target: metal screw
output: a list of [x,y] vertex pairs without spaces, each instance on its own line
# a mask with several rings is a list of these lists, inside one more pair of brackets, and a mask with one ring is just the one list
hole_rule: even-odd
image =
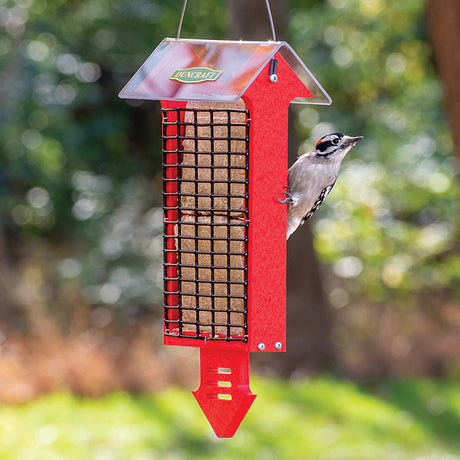
[[275,344],[275,348],[278,349],[278,350],[282,348],[282,343],[280,342],[276,342]]
[[261,351],[265,350],[265,344],[263,343],[259,343],[258,345],[258,349]]
[[277,74],[271,74],[270,76],[270,80],[272,83],[276,83],[278,79],[278,78]]

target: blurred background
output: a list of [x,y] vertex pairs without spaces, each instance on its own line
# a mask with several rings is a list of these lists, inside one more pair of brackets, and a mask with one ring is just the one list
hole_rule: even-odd
[[[460,5],[457,0],[272,0],[272,7],[278,38],[289,42],[332,98],[332,106],[293,105],[290,116],[290,160],[311,149],[321,135],[338,131],[365,138],[345,159],[340,177],[324,206],[288,242],[288,353],[252,357],[264,392],[283,401],[283,391],[306,395],[308,378],[317,375],[320,395],[335,394],[348,387],[357,399],[365,390],[378,399],[386,396],[403,405],[416,393],[422,398],[411,400],[414,413],[423,405],[425,428],[442,437],[433,418],[445,424],[444,440],[453,447],[431,458],[459,458],[460,402],[451,388],[460,376],[460,255],[458,158],[460,154],[460,96],[456,79],[460,68]],[[45,405],[69,404],[67,392],[91,398],[119,390],[134,393],[155,392],[177,386],[190,389],[198,386],[198,350],[162,346],[162,292],[161,117],[159,103],[119,100],[117,93],[163,38],[175,36],[183,1],[175,0],[0,0],[0,403],[24,403],[54,391],[59,401]],[[272,36],[263,0],[189,0],[182,31],[182,38],[269,40]],[[362,453],[315,454],[312,458],[381,458],[368,446]],[[210,445],[200,447],[190,431],[182,435],[197,452],[191,458],[206,458],[214,452]],[[50,446],[59,436],[45,422],[34,441]],[[397,420],[389,417],[391,427],[406,423],[412,410],[408,405]],[[383,458],[409,458],[390,445]],[[186,406],[192,395],[167,389]],[[114,458],[162,458],[146,452]],[[264,449],[253,458],[283,458],[283,453],[270,457]],[[434,390],[435,378],[445,390]],[[134,400],[145,409],[149,401]],[[314,403],[304,400],[306,413]],[[85,458],[100,458],[91,450]],[[325,438],[338,440],[332,431]]]

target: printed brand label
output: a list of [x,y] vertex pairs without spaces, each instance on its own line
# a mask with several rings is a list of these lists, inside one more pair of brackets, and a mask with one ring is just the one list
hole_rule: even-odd
[[222,71],[203,67],[194,67],[192,68],[182,69],[178,69],[173,72],[169,79],[178,81],[184,83],[197,83],[207,81],[213,81],[218,78]]

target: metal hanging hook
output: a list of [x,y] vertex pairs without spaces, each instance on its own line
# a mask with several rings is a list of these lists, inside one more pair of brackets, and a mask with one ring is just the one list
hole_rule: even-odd
[[[273,41],[276,41],[276,36],[274,24],[270,6],[269,1],[270,0],[265,0],[267,11],[269,18],[272,34]],[[184,2],[181,14],[176,37],[178,39],[180,39],[180,36],[184,17],[187,3],[187,0],[184,0]]]

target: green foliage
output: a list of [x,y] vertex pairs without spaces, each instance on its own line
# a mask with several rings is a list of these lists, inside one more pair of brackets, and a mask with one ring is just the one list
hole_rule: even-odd
[[24,405],[0,408],[2,423],[0,427],[0,457],[5,460],[44,458],[48,460],[63,458],[67,460],[89,458],[146,460],[151,459],[234,459],[242,456],[246,459],[272,459],[313,458],[319,460],[371,459],[376,460],[420,458],[453,460],[460,455],[458,432],[460,425],[460,388],[458,383],[423,381],[398,381],[383,383],[374,388],[367,388],[345,381],[323,378],[293,383],[257,380],[253,389],[259,395],[233,439],[219,440],[215,437],[191,394],[183,390],[171,389],[154,396],[134,396],[119,392],[98,400],[74,397],[68,394],[54,394]]
[[[135,312],[161,299],[161,179],[160,113],[158,103],[124,102],[116,97],[123,85],[162,39],[176,34],[182,0],[84,0],[80,1],[0,0],[0,220],[8,235],[18,240],[39,237],[57,244],[73,244],[56,264],[61,277],[78,280],[88,301],[94,305],[107,304],[119,309],[128,306]],[[288,1],[288,40],[334,100],[332,107],[296,106],[303,153],[325,132],[341,131],[366,137],[344,162],[342,175],[324,206],[314,218],[315,246],[322,260],[331,265],[337,277],[334,284],[347,283],[347,291],[366,299],[383,301],[427,287],[456,288],[460,273],[457,256],[437,260],[437,256],[449,250],[457,238],[458,193],[451,140],[442,111],[442,92],[433,67],[424,21],[424,1],[347,0]],[[228,25],[227,1],[193,0],[186,11],[182,37],[225,38]]]
[[294,2],[296,8],[291,11],[290,30],[293,46],[311,68],[333,99],[332,107],[299,107],[299,129],[306,138],[301,151],[307,151],[320,136],[328,132],[340,131],[366,137],[344,160],[342,173],[326,205],[314,219],[315,246],[322,259],[333,266],[335,273],[348,281],[349,290],[375,301],[386,300],[428,287],[445,288],[459,286],[446,264],[436,261],[436,256],[449,250],[457,240],[458,188],[451,139],[442,109],[442,91],[434,70],[424,19],[424,1],[399,1],[329,0],[325,2],[313,2],[307,11],[300,2]]
[[[106,304],[128,316],[161,300],[162,247],[161,190],[161,119],[158,103],[132,103],[121,100],[116,96],[126,82],[164,37],[176,35],[182,1],[107,0],[63,1],[1,0],[0,8],[0,40],[0,140],[0,220],[7,235],[20,239],[41,238],[72,249],[62,250],[62,258],[54,264],[63,280],[78,279],[88,302],[95,305]],[[219,37],[225,24],[211,19],[222,15],[223,1],[198,0],[187,10],[182,33],[190,37],[200,33],[211,38]]]

